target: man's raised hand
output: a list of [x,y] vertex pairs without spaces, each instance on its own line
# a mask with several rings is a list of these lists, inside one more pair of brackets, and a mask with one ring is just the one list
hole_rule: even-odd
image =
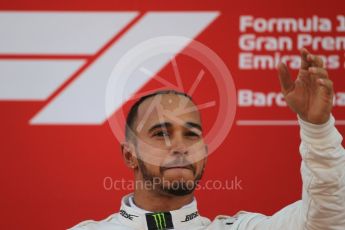
[[288,69],[284,63],[280,63],[278,67],[279,76],[282,92],[289,107],[300,116],[299,117],[308,122],[316,124],[321,124],[327,122],[330,116],[333,104],[333,97],[334,93],[333,88],[333,84],[329,77],[322,60],[320,57],[310,54],[304,47],[301,51],[301,66],[297,77],[295,81],[292,80]]

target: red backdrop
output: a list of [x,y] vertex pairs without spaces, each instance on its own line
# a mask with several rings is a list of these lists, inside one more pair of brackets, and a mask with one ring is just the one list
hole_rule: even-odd
[[[338,121],[337,127],[344,135],[345,105],[344,52],[345,48],[343,22],[345,7],[343,1],[260,1],[248,0],[233,2],[224,0],[184,1],[142,0],[120,1],[55,1],[31,0],[27,1],[0,1],[0,14],[31,13],[97,12],[117,13],[123,11],[138,12],[137,16],[130,20],[124,29],[101,44],[98,48],[84,53],[50,53],[11,51],[11,47],[26,50],[19,44],[12,44],[8,50],[3,46],[0,50],[0,63],[13,62],[16,69],[16,61],[69,60],[86,62],[70,73],[59,86],[51,90],[48,96],[40,99],[10,98],[5,86],[1,88],[0,108],[1,198],[1,229],[65,229],[85,219],[101,219],[118,210],[121,197],[131,191],[104,188],[104,181],[108,176],[114,180],[132,180],[132,172],[123,165],[119,144],[105,120],[87,124],[52,122],[45,124],[33,124],[31,119],[62,94],[93,65],[93,61],[102,56],[111,45],[110,40],[116,43],[150,12],[219,12],[218,16],[193,37],[217,53],[231,71],[237,92],[237,109],[234,124],[226,139],[209,158],[203,181],[211,180],[230,181],[236,178],[241,181],[241,189],[199,190],[196,194],[201,214],[210,218],[220,214],[232,215],[241,209],[271,214],[288,204],[300,199],[301,188],[298,126],[292,124],[296,116],[288,108],[279,105],[274,96],[270,105],[267,94],[280,91],[274,61],[271,66],[254,65],[254,58],[267,54],[271,60],[276,55],[298,55],[298,39],[313,37],[314,47],[306,41],[306,46],[311,52],[326,55],[329,73],[335,84],[336,96],[336,105],[333,113]],[[182,55],[176,56],[184,83],[191,85],[192,80],[187,76],[196,76],[200,67],[198,63]],[[219,98],[219,94],[226,96],[225,92],[218,92],[213,81],[209,80],[200,84],[195,94],[196,101],[205,102],[212,98]],[[204,125],[208,128],[212,127],[217,109],[211,109],[203,113]],[[295,27],[299,20],[314,20],[310,31]],[[274,47],[274,40],[281,36],[289,37],[292,47],[287,43],[281,47]],[[158,72],[167,79],[173,76],[172,66],[168,64]],[[150,79],[139,91],[156,87],[157,81]],[[241,31],[240,21],[251,15],[253,20]],[[255,95],[255,102],[248,97],[244,98],[243,90],[260,93]],[[240,55],[254,55],[247,59],[246,67],[240,66]],[[0,22],[1,27],[11,26],[13,15]],[[33,79],[26,87],[44,85],[41,81]],[[2,70],[0,80],[4,86],[9,81]],[[252,47],[254,39],[242,40],[248,34],[255,36],[256,45]],[[279,29],[279,20],[290,19],[284,26]],[[36,22],[26,28],[28,34]],[[209,79],[211,73],[206,70],[205,79]],[[11,29],[1,30],[1,37]],[[258,36],[267,42],[260,45]],[[331,27],[327,29],[327,21],[331,21]],[[261,123],[268,120],[273,124]],[[256,29],[249,24],[256,23]],[[185,26],[177,23],[175,27]]]

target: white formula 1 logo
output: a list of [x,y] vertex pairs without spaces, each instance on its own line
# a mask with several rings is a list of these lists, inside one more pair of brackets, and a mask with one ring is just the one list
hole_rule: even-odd
[[[104,123],[108,117],[105,111],[105,95],[108,79],[114,66],[126,52],[136,45],[148,39],[166,35],[181,36],[193,39],[205,29],[219,16],[219,12],[185,12],[149,12],[142,15],[138,12],[19,12],[8,12],[2,11],[0,15],[1,42],[0,47],[0,101],[45,101],[43,108],[30,120],[30,124],[39,125],[50,124],[95,125]],[[151,70],[153,75],[159,71],[169,60],[162,60]],[[132,92],[127,93],[132,94],[142,86],[133,82]],[[173,52],[177,55],[188,43],[176,48]]]

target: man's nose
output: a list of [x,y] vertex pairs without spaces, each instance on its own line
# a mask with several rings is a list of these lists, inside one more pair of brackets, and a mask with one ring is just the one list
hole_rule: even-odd
[[177,135],[175,135],[173,139],[171,141],[171,152],[174,154],[188,154],[188,147],[184,141],[183,136]]
[[172,150],[173,155],[174,154],[179,154],[183,155],[188,154],[188,149],[185,147],[181,147],[183,146],[179,147],[181,146],[174,148]]

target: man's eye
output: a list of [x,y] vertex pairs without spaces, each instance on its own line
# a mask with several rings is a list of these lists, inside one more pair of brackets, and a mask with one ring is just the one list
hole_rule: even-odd
[[197,133],[193,132],[189,131],[191,132],[188,132],[184,135],[194,137],[199,137],[199,135]]
[[159,131],[155,133],[154,132],[153,136],[164,137],[164,136],[168,137],[169,135],[169,133],[165,131]]

